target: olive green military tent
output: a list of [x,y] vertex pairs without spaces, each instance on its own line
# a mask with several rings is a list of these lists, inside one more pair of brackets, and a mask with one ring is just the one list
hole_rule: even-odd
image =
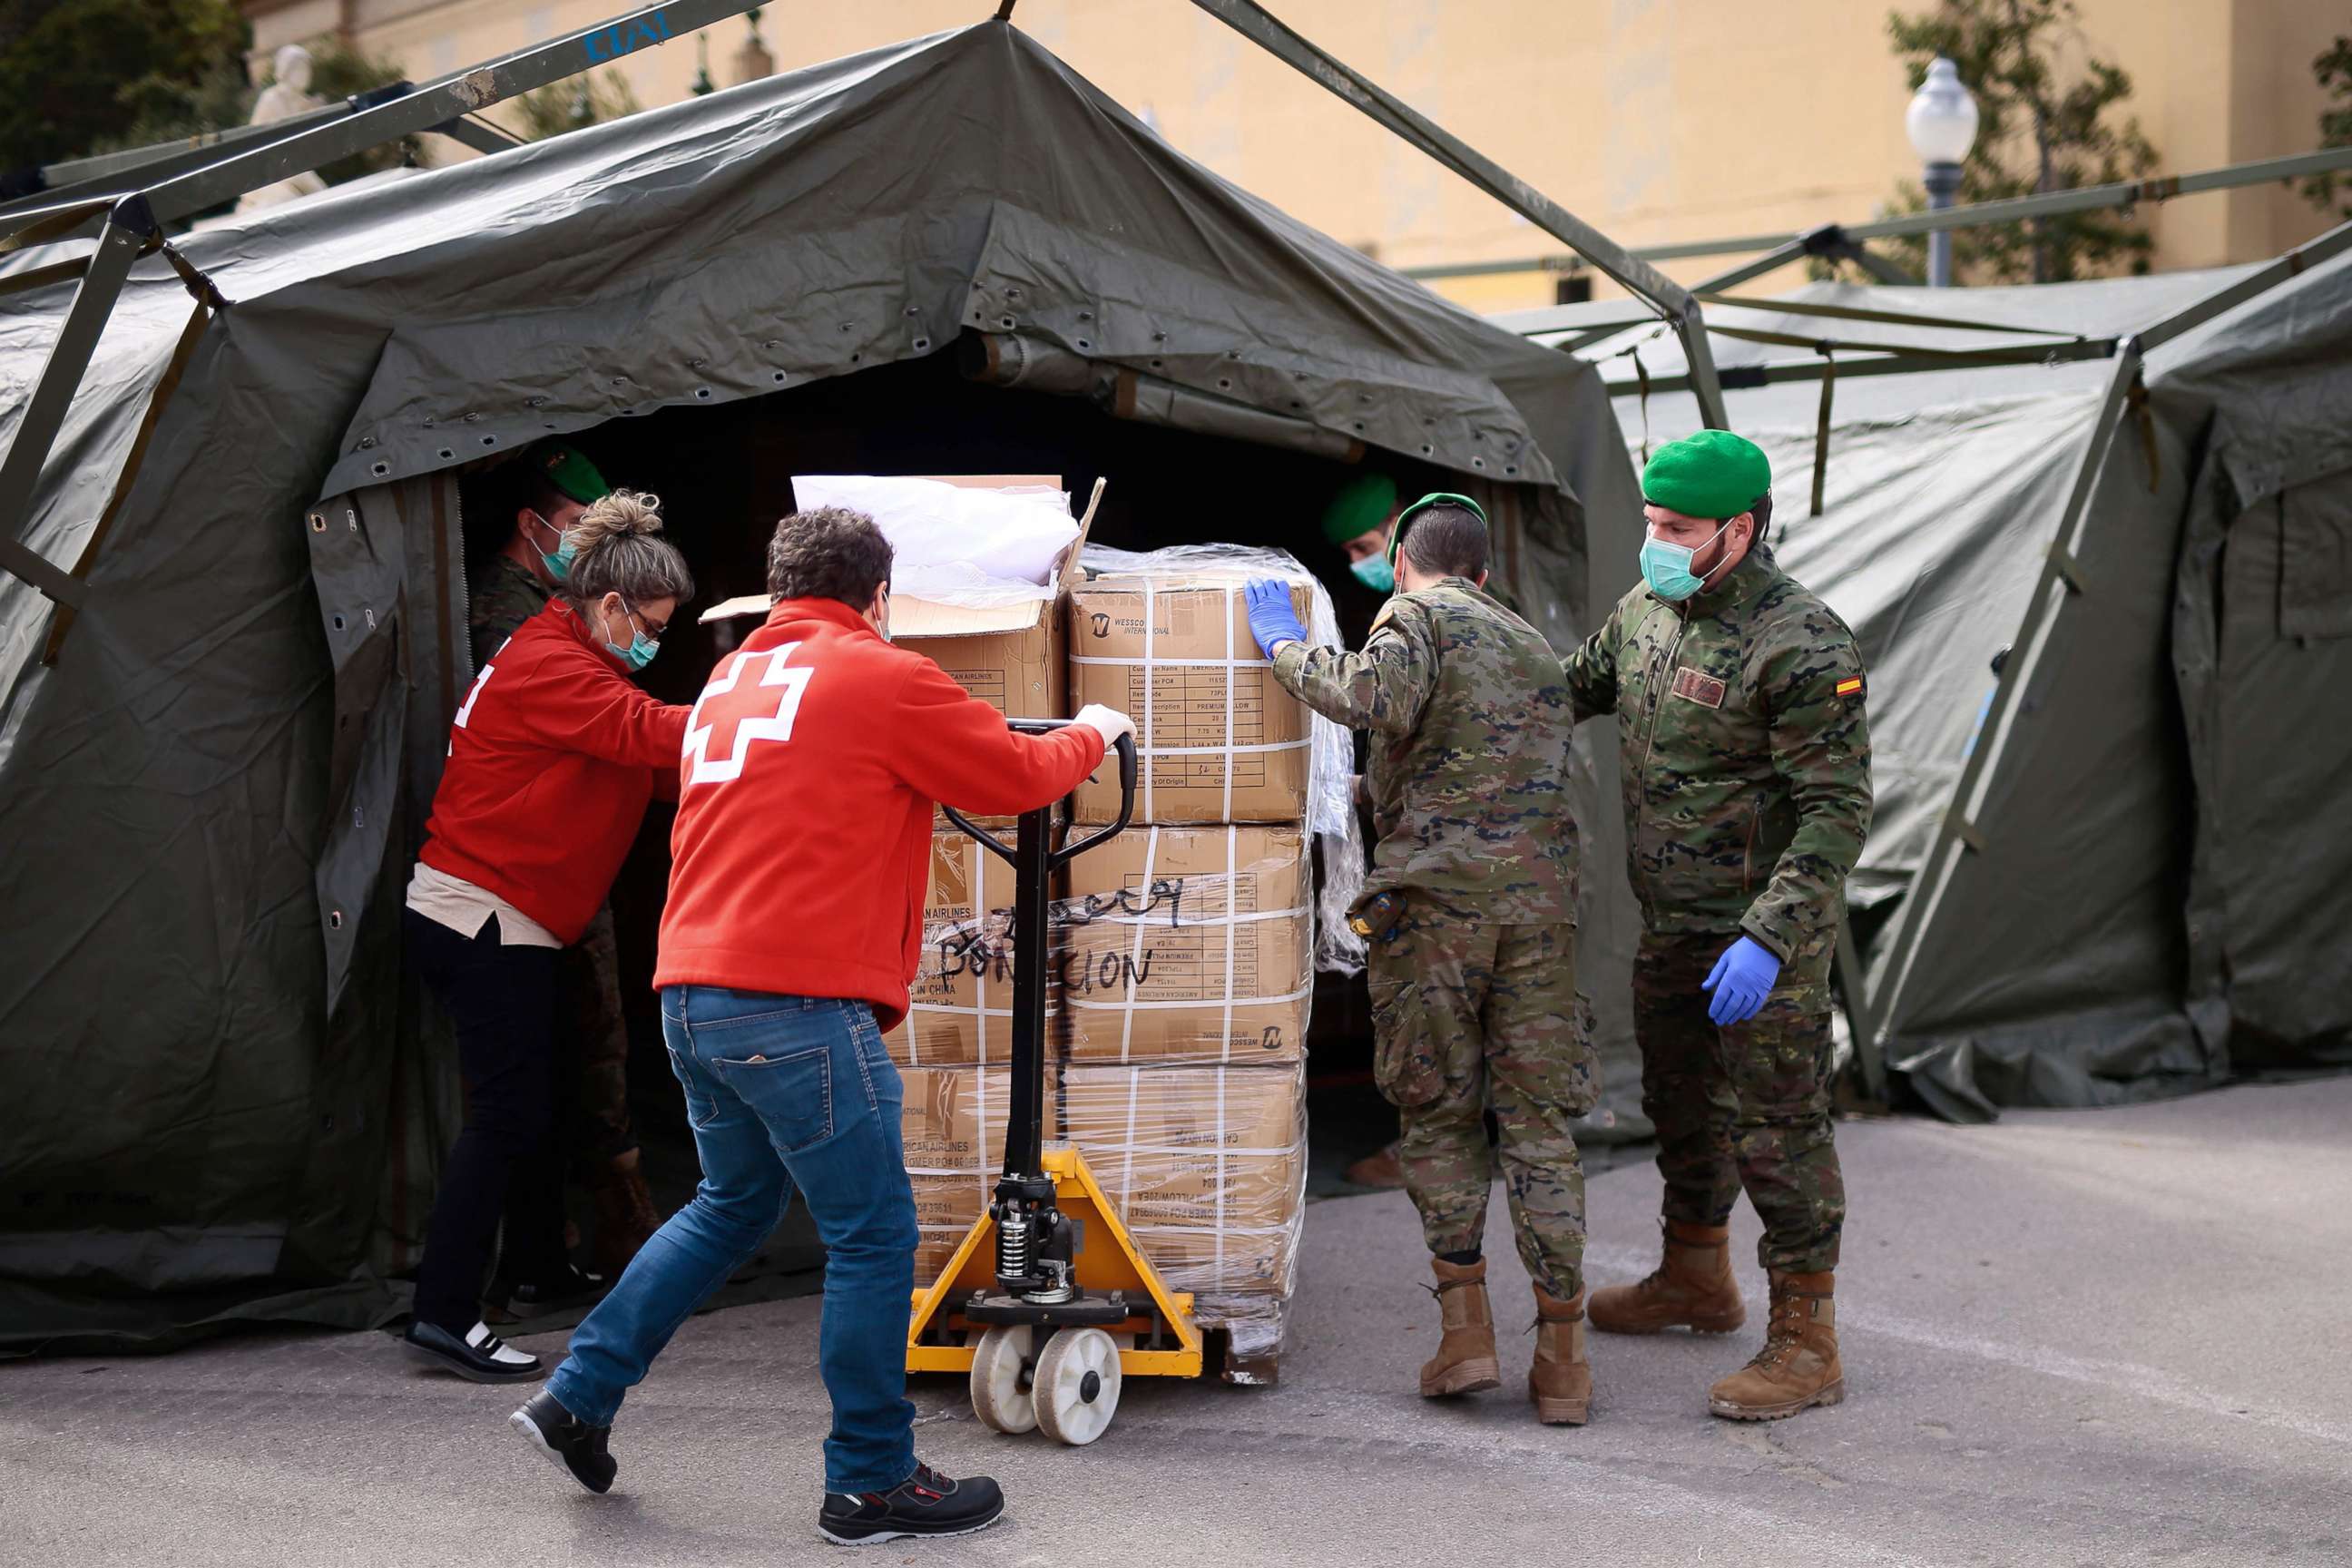
[[[0,1350],[75,1342],[158,1343],[224,1321],[367,1324],[389,1315],[448,1124],[454,1073],[400,968],[399,898],[467,669],[463,563],[468,468],[553,433],[578,433],[616,479],[660,491],[709,597],[759,589],[759,545],[797,471],[1046,472],[1111,481],[1097,537],[1143,547],[1206,538],[1289,544],[1311,559],[1320,500],[1354,464],[1380,462],[1493,503],[1507,584],[1559,642],[1577,637],[1631,573],[1587,567],[1630,561],[1639,498],[1606,390],[1594,369],[1469,316],[1190,163],[1017,29],[992,22],[800,71],[459,165],[303,201],[200,235],[136,264],[47,468],[22,541],[51,563],[84,562],[88,598],[69,622],[27,584],[0,576]],[[0,300],[0,432],[12,433],[67,307],[68,284]],[[184,329],[193,343],[110,528],[95,530]],[[665,695],[691,694],[708,665],[677,636],[651,675]],[[1587,773],[1582,793],[1604,858],[1613,786]],[[1618,1084],[1630,1092],[1621,1001],[1612,1005]]]
[[[1708,306],[1731,421],[1771,454],[1780,558],[1855,626],[1868,659],[1877,818],[1851,895],[1863,984],[1847,987],[1864,1047],[1933,1110],[1970,1120],[2006,1105],[2089,1106],[2188,1091],[2249,1071],[2352,1066],[2352,264],[2341,228],[2276,264],[2059,285],[1931,289],[1819,282],[1765,300]],[[1592,305],[1498,318],[1546,342],[1575,339],[1609,376],[1635,451],[1697,426],[1674,338],[1653,328],[1595,335],[1622,306]]]

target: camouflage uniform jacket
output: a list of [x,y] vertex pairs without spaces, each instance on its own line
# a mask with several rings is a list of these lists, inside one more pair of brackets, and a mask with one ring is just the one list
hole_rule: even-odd
[[527,568],[502,552],[493,559],[485,580],[470,602],[468,621],[475,670],[478,671],[522,623],[538,614],[551,599],[554,590]]
[[1843,911],[1844,885],[1860,855],[1873,810],[1863,665],[1853,632],[1814,595],[1778,568],[1768,547],[1757,545],[1725,581],[1678,605],[1637,586],[1564,665],[1579,716],[1618,714],[1630,880],[1652,932],[1747,932],[1787,963],[1806,944],[1832,934]]
[[1573,918],[1578,838],[1565,788],[1573,712],[1558,660],[1540,633],[1464,579],[1447,578],[1431,589],[1392,596],[1358,654],[1292,644],[1273,663],[1276,680],[1313,710],[1334,721],[1371,731],[1366,780],[1378,837],[1363,899],[1391,888],[1420,889],[1483,920],[1509,924],[1569,923]]

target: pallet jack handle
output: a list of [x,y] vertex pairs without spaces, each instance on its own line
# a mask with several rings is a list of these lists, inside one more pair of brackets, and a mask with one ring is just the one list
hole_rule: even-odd
[[[1121,808],[1114,823],[1062,849],[1047,853],[1046,869],[1058,869],[1079,856],[1122,832],[1131,822],[1138,776],[1138,756],[1132,736],[1120,736],[1115,745],[1119,763]],[[1011,864],[1019,866],[1019,852],[971,822],[953,807],[941,806],[943,813],[958,828]],[[1067,727],[1074,720],[1013,718],[1007,721],[1008,728],[1017,733],[1045,734]]]
[[[1003,1176],[1008,1182],[1041,1185],[1050,1207],[1052,1185],[1043,1168],[1043,1106],[1045,1061],[1045,979],[1049,963],[1048,934],[1052,871],[1124,830],[1132,818],[1138,774],[1138,753],[1132,736],[1120,736],[1117,742],[1122,804],[1115,823],[1056,851],[1051,847],[1051,804],[1025,813],[1018,818],[1014,844],[1010,847],[950,807],[942,810],[957,827],[1013,866],[1015,886],[1013,926],[1014,974],[1008,1118]],[[1011,718],[1007,726],[1016,733],[1045,734],[1068,726],[1070,720]]]

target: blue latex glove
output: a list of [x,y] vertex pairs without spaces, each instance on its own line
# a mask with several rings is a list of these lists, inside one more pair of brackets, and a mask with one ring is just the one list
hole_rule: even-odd
[[1749,937],[1742,936],[1719,958],[1702,988],[1714,994],[1707,1016],[1718,1027],[1739,1024],[1754,1016],[1777,982],[1780,962],[1766,948]]
[[1246,584],[1245,595],[1249,626],[1262,651],[1270,658],[1276,645],[1284,641],[1307,642],[1307,637],[1292,606],[1289,585],[1276,579],[1256,579]]

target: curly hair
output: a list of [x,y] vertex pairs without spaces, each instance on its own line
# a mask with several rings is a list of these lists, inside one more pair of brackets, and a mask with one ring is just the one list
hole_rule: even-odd
[[768,552],[768,587],[772,599],[831,598],[862,611],[872,604],[877,591],[889,582],[893,560],[893,549],[875,521],[866,514],[844,508],[828,507],[788,515],[777,523]]
[[617,489],[590,505],[564,533],[576,551],[562,585],[564,594],[576,609],[583,612],[613,593],[633,606],[666,598],[683,601],[692,596],[695,584],[683,556],[667,542],[652,537],[664,528],[656,495]]

